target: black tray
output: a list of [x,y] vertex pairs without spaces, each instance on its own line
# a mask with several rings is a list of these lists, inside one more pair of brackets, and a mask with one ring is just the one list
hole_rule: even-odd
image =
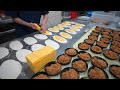
[[119,78],[120,80],[120,78],[113,74],[110,70],[110,68],[114,66],[119,67],[120,67],[119,65],[111,65],[110,64],[109,69],[110,74],[116,78]]
[[[79,72],[78,72],[72,67],[67,67],[63,69],[60,74],[60,78],[62,79],[62,77],[61,77],[63,72],[65,72],[67,70],[74,69],[78,74],[79,76]],[[79,78],[78,77],[78,79],[79,79]]]
[[[80,59],[74,59],[72,62],[72,64],[77,61],[81,61],[80,60],[84,62],[86,65],[86,70],[84,71],[80,71],[76,70],[76,71],[81,72],[85,72],[88,68],[88,64],[84,61]],[[71,66],[75,69],[73,66],[73,65]]]
[[[59,64],[63,65],[66,65],[70,63],[72,59],[71,57],[69,56],[71,59],[68,63],[65,64],[61,63]],[[57,59],[57,61],[59,57],[63,55],[64,55],[66,54],[62,54],[58,56]],[[58,63],[59,63],[59,62],[58,61]]]
[[[95,68],[95,66],[90,67],[88,71],[88,76],[90,79],[93,79],[90,77],[89,73],[91,69],[94,69]],[[106,79],[109,79],[109,77],[108,74],[104,70],[99,68],[101,70],[103,71],[106,77]],[[98,68],[98,67],[97,68]]]
[[50,66],[52,64],[56,64],[58,62],[54,61],[50,61],[52,62],[47,63],[44,68],[46,73],[50,76],[55,76],[59,74],[60,73],[58,73],[54,75],[48,74],[46,70],[46,67]]
[[[107,66],[105,67],[100,69],[104,69],[108,67],[108,65],[107,61],[100,57],[96,56],[98,58],[101,60],[104,60],[102,61],[106,62]],[[93,56],[91,60],[92,65],[97,67],[99,68],[101,67],[99,67],[93,64],[95,63],[92,62]]]
[[[78,53],[78,51],[74,48],[67,48],[65,51],[65,53],[69,56],[72,57],[76,56]],[[75,49],[77,53],[76,55],[70,55],[66,53],[66,51],[69,49]]]
[[89,60],[85,60],[81,58],[78,56],[78,58],[87,62],[88,61],[90,61],[92,56],[87,52],[83,51],[79,51],[78,54],[83,53],[88,53],[90,55],[90,59]]

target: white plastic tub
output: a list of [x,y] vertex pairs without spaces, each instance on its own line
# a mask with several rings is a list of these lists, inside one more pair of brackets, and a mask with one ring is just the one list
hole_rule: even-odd
[[91,18],[91,20],[93,20],[97,18],[98,19],[99,19],[109,22],[113,22],[114,21],[115,13],[111,13],[101,12],[93,12]]

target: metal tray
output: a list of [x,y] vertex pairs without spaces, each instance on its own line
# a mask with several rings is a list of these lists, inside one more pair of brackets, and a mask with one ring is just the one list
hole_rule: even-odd
[[[104,69],[108,75],[109,77],[109,79],[117,79],[111,75],[109,71],[109,66],[113,64],[118,65],[120,65],[120,61],[118,60],[111,60],[107,58],[102,54],[104,53],[98,54],[96,54],[90,51],[92,50],[89,49],[85,51],[91,54],[91,56],[97,56],[102,58],[107,61],[108,65],[108,67]],[[93,30],[94,30],[96,26],[93,27],[86,33],[74,44],[73,48],[77,49],[78,51],[82,51],[78,48],[78,44],[82,42],[84,42],[84,40],[88,38],[88,37],[92,31]],[[80,73],[80,76],[83,77],[87,76],[88,70],[86,72],[82,73]],[[88,64],[88,68],[89,68],[94,65],[91,64],[91,61],[87,62]],[[107,48],[108,50],[110,47],[110,43]],[[99,35],[98,40],[100,39],[101,35]],[[95,42],[94,44],[96,44]]]

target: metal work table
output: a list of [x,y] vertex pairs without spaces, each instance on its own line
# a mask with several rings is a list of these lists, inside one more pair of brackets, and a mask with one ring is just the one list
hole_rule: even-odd
[[[30,69],[26,63],[23,63],[18,60],[17,60],[16,55],[16,51],[12,50],[9,48],[9,44],[11,41],[8,42],[1,45],[0,46],[1,47],[5,47],[9,49],[10,54],[6,57],[1,60],[0,61],[0,65],[6,60],[10,59],[14,59],[15,60],[20,62],[23,67],[21,73],[18,77],[17,79],[30,79],[33,74],[34,74],[31,69]],[[63,54],[66,48],[73,47],[73,46],[80,38],[81,36],[82,38],[82,34],[83,36],[85,32],[84,32],[87,28],[88,30],[92,28],[93,26],[98,25],[98,24],[90,22],[89,24],[85,24],[87,25],[80,30],[82,31],[77,31],[77,34],[71,34],[73,38],[71,39],[67,39],[67,43],[63,44],[59,43],[60,45],[60,47],[57,51],[57,56],[60,56],[58,55]],[[31,37],[29,36],[34,37],[35,33],[36,34],[40,32],[36,32],[31,34],[30,34],[26,36],[16,39],[17,40],[21,41],[21,42],[23,45],[24,46],[23,49],[26,49],[31,50],[31,46],[28,45],[23,42],[23,39],[26,37]],[[37,40],[37,44],[41,44],[45,45],[45,40],[41,40],[35,39]],[[48,36],[48,40],[49,39],[53,40],[52,36],[54,35],[58,35],[60,33],[53,33],[52,35]],[[115,29],[116,27],[115,23],[112,24],[107,27],[109,27]],[[61,30],[60,32],[64,31],[65,30]]]

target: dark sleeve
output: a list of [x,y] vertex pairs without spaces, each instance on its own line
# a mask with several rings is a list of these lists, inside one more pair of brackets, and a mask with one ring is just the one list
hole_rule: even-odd
[[49,13],[49,11],[41,11],[41,15],[45,15]]
[[11,16],[9,17],[15,18],[19,17],[18,12],[19,11],[6,11],[5,14],[7,16]]

